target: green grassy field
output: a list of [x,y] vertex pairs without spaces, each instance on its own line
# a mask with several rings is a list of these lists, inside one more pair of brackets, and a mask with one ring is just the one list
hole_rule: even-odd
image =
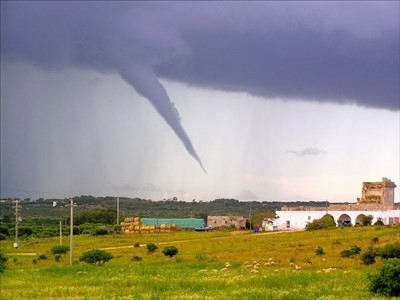
[[[356,245],[366,250],[368,246],[380,247],[388,243],[400,241],[400,227],[358,227],[356,228],[337,228],[328,230],[274,233],[242,234],[226,231],[202,232],[180,232],[169,234],[120,235],[95,237],[82,235],[74,237],[74,256],[76,263],[69,267],[69,254],[56,262],[50,251],[52,246],[59,244],[59,238],[43,239],[32,239],[21,241],[19,249],[14,249],[12,240],[1,241],[1,250],[9,257],[5,272],[0,276],[1,284],[0,299],[7,299],[385,299],[368,293],[368,274],[373,273],[381,266],[380,258],[373,266],[363,266],[358,255],[353,258],[340,258],[341,251]],[[78,258],[83,252],[93,248],[105,249],[113,254],[115,258],[101,267],[78,263]],[[179,256],[168,260],[160,251],[167,245],[175,245],[179,250]],[[159,248],[154,254],[147,254],[145,244],[150,243],[158,243]],[[315,249],[319,246],[324,249],[325,255],[315,255]],[[37,260],[40,254],[46,254],[47,260]],[[132,261],[133,256],[141,257],[142,261]],[[63,243],[69,245],[69,238],[65,237]],[[136,243],[140,243],[141,247],[132,247]],[[255,262],[259,264],[259,268],[254,268]],[[378,243],[372,242],[377,237]],[[226,269],[226,262],[231,264]]]

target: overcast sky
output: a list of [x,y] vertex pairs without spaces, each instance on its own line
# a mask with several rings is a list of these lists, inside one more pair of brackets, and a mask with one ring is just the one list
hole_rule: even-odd
[[241,200],[276,201],[354,201],[360,196],[362,181],[377,181],[386,176],[400,186],[400,28],[400,2],[333,2],[13,2],[1,1],[1,197],[61,197],[80,195],[141,197],[156,200],[177,196],[179,200],[208,200],[231,197]]

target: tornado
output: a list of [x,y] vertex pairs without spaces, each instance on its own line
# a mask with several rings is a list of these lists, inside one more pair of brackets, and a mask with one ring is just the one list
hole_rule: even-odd
[[151,66],[136,64],[129,67],[125,65],[120,67],[119,72],[122,78],[130,84],[139,94],[147,99],[171,128],[183,144],[188,153],[196,160],[204,172],[207,174],[206,170],[190,139],[182,125],[178,112],[174,105],[171,101],[165,89],[156,76]]

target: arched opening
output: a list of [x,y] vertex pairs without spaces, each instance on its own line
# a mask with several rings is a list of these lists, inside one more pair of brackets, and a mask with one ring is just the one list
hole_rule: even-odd
[[352,226],[351,220],[350,216],[346,214],[342,214],[337,221],[338,226]]
[[355,225],[363,225],[363,218],[367,217],[365,216],[367,215],[361,214],[357,216],[355,221]]

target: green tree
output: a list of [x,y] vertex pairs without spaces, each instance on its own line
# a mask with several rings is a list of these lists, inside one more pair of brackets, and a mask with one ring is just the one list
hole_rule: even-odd
[[264,211],[263,211],[253,215],[251,218],[251,222],[252,226],[257,225],[262,225],[262,221],[265,219],[274,218],[276,217],[276,215],[274,211],[266,210]]
[[102,250],[97,249],[93,249],[83,253],[79,260],[85,262],[89,264],[97,264],[101,266],[115,257],[110,253]]
[[329,215],[326,215],[319,219],[316,219],[306,225],[306,230],[316,230],[334,227],[336,227],[335,221],[334,221],[333,217]]
[[169,246],[165,247],[162,251],[162,252],[165,256],[169,256],[171,258],[177,254],[178,253],[178,249],[174,246]]
[[365,252],[361,255],[361,260],[364,265],[370,265],[375,263],[375,258],[377,255],[376,251],[373,247],[369,246]]
[[383,262],[383,266],[380,269],[378,274],[369,277],[370,285],[370,292],[377,293],[389,297],[400,297],[400,259],[396,258],[391,258]]
[[155,244],[153,243],[149,243],[146,245],[148,253],[152,253],[156,251],[158,248],[159,247]]
[[373,216],[371,215],[367,215],[369,216],[363,216],[361,222],[363,226],[370,226],[372,224]]

